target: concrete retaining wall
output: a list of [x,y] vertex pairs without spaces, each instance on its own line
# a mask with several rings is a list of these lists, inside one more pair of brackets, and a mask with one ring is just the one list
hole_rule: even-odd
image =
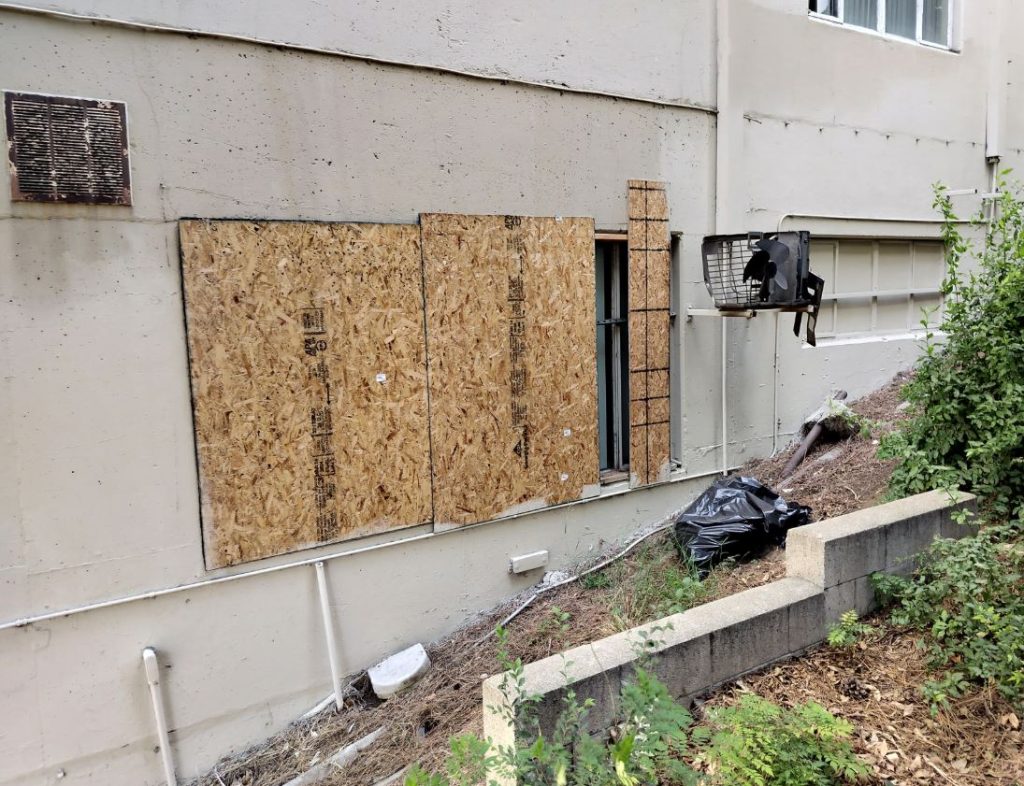
[[[787,548],[787,577],[527,665],[525,669],[525,693],[543,696],[540,706],[542,728],[550,729],[559,711],[566,688],[571,685],[580,700],[595,700],[589,719],[592,732],[608,727],[617,714],[620,688],[629,678],[644,640],[651,641],[652,669],[675,696],[687,702],[717,686],[823,641],[830,625],[849,608],[865,613],[875,608],[869,577],[877,571],[907,573],[914,568],[914,558],[937,537],[963,537],[974,530],[954,521],[954,511],[976,508],[975,496],[961,493],[953,500],[947,492],[933,491],[796,529],[789,534]],[[484,733],[498,744],[512,744],[515,733],[503,714],[491,712],[489,708],[504,706],[507,700],[501,688],[502,674],[483,683]]]

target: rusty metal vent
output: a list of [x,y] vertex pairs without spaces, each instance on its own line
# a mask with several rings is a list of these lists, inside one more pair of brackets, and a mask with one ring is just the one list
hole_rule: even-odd
[[13,200],[31,201],[131,205],[131,197],[125,104],[118,102],[5,92],[5,111]]

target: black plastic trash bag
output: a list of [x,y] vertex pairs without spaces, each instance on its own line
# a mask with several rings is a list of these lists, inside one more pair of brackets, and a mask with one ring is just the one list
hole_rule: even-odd
[[789,504],[777,494],[753,478],[732,476],[717,481],[677,517],[674,532],[675,541],[682,557],[692,562],[703,576],[715,564],[728,557],[748,558],[758,556],[772,546],[784,546],[788,529],[808,523],[811,511],[809,507]]

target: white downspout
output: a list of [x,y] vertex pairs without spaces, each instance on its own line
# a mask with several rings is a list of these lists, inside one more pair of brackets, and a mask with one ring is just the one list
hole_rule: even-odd
[[325,565],[323,561],[316,561],[315,566],[319,597],[334,694],[334,702],[339,713],[343,708],[343,693],[341,687],[341,675],[340,662],[337,647],[333,616],[331,612],[326,578]]
[[[1002,116],[1005,99],[1005,87],[1006,78],[1004,69],[1005,61],[1003,46],[1004,0],[993,0],[991,10],[993,19],[990,28],[993,38],[990,49],[989,75],[986,108],[986,143],[985,154],[990,171],[989,193],[995,195],[1000,163],[1002,155]],[[995,220],[998,207],[998,198],[993,196],[988,203],[987,217],[991,220]]]
[[[728,211],[727,195],[729,190],[730,172],[729,166],[731,110],[729,99],[730,64],[729,37],[729,0],[718,0],[716,23],[716,180],[715,209],[715,234],[724,234]],[[721,322],[721,420],[721,471],[724,476],[729,472],[728,455],[728,444],[727,345],[728,337],[727,326],[728,320],[723,318]]]
[[177,782],[175,775],[165,709],[159,679],[159,663],[156,651],[151,646],[142,650],[143,663],[151,697],[157,730],[157,734],[161,757],[167,786],[176,786]]

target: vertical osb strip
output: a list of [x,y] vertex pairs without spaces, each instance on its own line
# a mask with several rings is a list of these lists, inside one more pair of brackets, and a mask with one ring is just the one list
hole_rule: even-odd
[[630,426],[630,482],[632,486],[646,485],[648,481],[647,397],[648,393],[647,345],[647,195],[646,180],[629,180],[628,185],[628,315]]
[[630,390],[631,407],[630,440],[631,484],[635,486],[651,484],[668,478],[670,466],[669,386],[668,381],[670,361],[670,240],[668,206],[665,184],[655,181],[629,180],[628,185],[629,232],[629,298]]
[[427,522],[431,519],[419,229],[414,226],[227,221],[182,221],[180,231],[206,560],[209,567],[230,565],[314,545]]
[[426,214],[421,216],[430,362],[431,435],[433,443],[435,523],[439,528],[476,523],[532,508],[573,500],[596,493],[598,485],[596,357],[580,348],[595,346],[593,256],[594,233],[592,219]]

